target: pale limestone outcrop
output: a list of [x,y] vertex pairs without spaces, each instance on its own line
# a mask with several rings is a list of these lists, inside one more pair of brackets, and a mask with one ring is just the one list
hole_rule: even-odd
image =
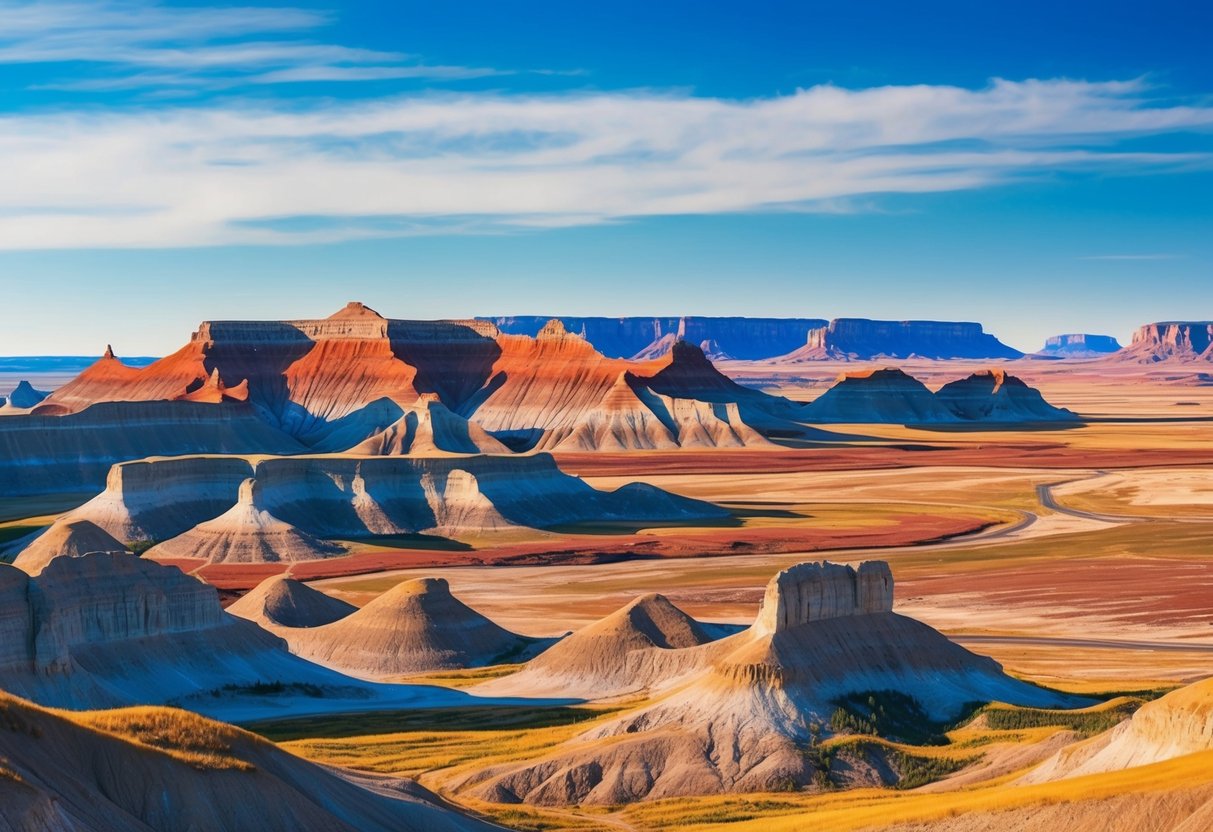
[[328,456],[273,457],[252,463],[240,458],[179,457],[120,464],[111,472],[106,491],[55,523],[89,520],[120,540],[167,541],[228,511],[237,501],[241,483],[254,476],[258,503],[240,510],[241,528],[254,529],[261,512],[317,538],[349,538],[428,531],[443,533],[476,532],[515,526],[539,527],[592,520],[665,520],[724,516],[725,511],[709,503],[683,498],[637,482],[610,492],[596,490],[578,478],[563,473],[548,454],[530,456],[418,457],[341,458]]
[[857,568],[823,561],[819,563],[802,563],[780,572],[768,583],[760,611],[754,627],[755,633],[774,633],[812,622],[849,616],[891,612],[893,601],[893,578],[887,563],[880,561],[865,561]]
[[35,628],[32,657],[36,669],[46,672],[69,670],[73,648],[219,627],[230,622],[220,607],[216,589],[172,568],[126,554],[99,553],[79,558],[53,560],[30,586],[29,597]]

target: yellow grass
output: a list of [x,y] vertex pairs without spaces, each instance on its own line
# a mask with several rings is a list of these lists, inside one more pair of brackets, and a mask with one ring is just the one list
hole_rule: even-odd
[[[972,812],[994,812],[1035,805],[1102,799],[1124,794],[1180,789],[1209,783],[1213,756],[1213,750],[1139,768],[1031,786],[997,785],[943,793],[896,792],[868,789],[831,794],[798,796],[766,795],[663,801],[630,807],[624,815],[640,829],[653,830],[676,828],[683,830],[720,829],[720,824],[734,819],[727,828],[736,832],[798,832],[822,829],[841,832],[913,822],[925,822]],[[761,815],[751,820],[735,820],[740,815]]]
[[232,745],[242,732],[230,726],[209,720],[187,711],[156,707],[134,707],[105,711],[78,712],[62,711],[57,712],[79,724],[167,754],[200,770],[231,769],[248,771],[254,769],[251,764],[233,755]]

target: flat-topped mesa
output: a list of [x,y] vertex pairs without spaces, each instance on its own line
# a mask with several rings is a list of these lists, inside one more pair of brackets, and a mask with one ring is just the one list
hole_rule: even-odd
[[1147,324],[1138,328],[1134,334],[1130,345],[1116,357],[1147,363],[1166,361],[1213,361],[1213,321],[1167,321]]
[[915,357],[937,359],[964,358],[1020,358],[1022,353],[1002,343],[992,335],[984,332],[981,324],[972,322],[912,321],[887,321],[851,318],[832,320],[827,326],[810,330],[804,347],[787,357],[798,356],[806,360],[897,358]]
[[1082,333],[1070,333],[1053,336],[1047,339],[1039,355],[1067,358],[1088,358],[1113,353],[1121,349],[1121,344],[1113,336]]
[[857,568],[823,561],[802,563],[780,572],[768,583],[758,617],[753,628],[757,635],[773,634],[816,621],[854,616],[891,612],[893,601],[893,579],[888,563],[881,561],[865,561]]
[[[827,321],[817,318],[766,318],[689,316],[608,318],[559,316],[566,329],[586,339],[602,354],[611,358],[645,360],[663,356],[677,339],[712,344],[711,353],[724,354],[736,359],[755,360],[786,354],[802,345],[809,329],[825,325]],[[495,317],[490,319],[507,334],[535,336],[552,316],[528,316]]]

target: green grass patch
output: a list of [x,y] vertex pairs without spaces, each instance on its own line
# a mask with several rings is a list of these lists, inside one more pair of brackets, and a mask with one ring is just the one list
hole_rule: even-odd
[[1074,731],[1083,736],[1091,736],[1108,730],[1131,716],[1145,701],[1138,699],[1128,699],[1106,708],[1073,711],[1025,708],[990,707],[984,713],[988,727],[993,730],[1008,730],[1012,731],[1045,727],[1059,727]]
[[957,722],[947,723],[932,720],[916,699],[899,691],[883,690],[851,693],[832,702],[837,706],[830,719],[830,729],[837,734],[863,734],[912,745],[948,745],[947,733],[959,722],[966,721],[982,707],[984,703],[971,703],[965,706]]

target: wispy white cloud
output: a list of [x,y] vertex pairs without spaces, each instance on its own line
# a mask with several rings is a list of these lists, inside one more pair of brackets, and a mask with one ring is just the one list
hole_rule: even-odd
[[87,64],[105,67],[107,75],[65,76],[40,84],[39,88],[95,92],[148,88],[228,88],[241,84],[265,84],[310,81],[344,82],[412,78],[451,80],[503,74],[490,68],[431,65],[403,53],[356,48],[310,40],[333,21],[330,14],[306,9],[263,7],[201,7],[165,6],[141,0],[104,0],[98,3],[0,1],[0,64]]
[[1110,254],[1083,256],[1076,259],[1080,260],[1099,261],[1154,261],[1180,259],[1185,255],[1174,253],[1148,253],[1146,254]]
[[792,95],[739,102],[646,92],[630,94],[418,96],[356,103],[189,107],[0,117],[0,154],[7,166],[0,194],[0,248],[176,246],[313,242],[444,230],[548,228],[658,215],[794,210],[856,210],[884,193],[910,194],[981,188],[1019,178],[1077,171],[1126,172],[1173,170],[1210,163],[1205,154],[1124,152],[1123,139],[1213,127],[1213,106],[1160,104],[1142,81],[1094,83],[1054,80],[994,83],[977,91],[938,85],[851,90],[822,85]]

